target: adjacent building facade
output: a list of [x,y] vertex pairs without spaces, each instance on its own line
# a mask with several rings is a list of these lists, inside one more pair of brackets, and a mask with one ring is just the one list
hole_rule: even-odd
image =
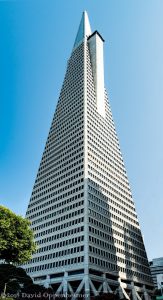
[[155,287],[159,289],[163,289],[163,257],[159,257],[161,258],[156,258],[151,261],[150,262],[150,267],[151,273]]
[[38,249],[29,263],[24,266],[35,282],[52,286],[56,295],[69,294],[69,299],[75,300],[83,293],[88,300],[93,295],[110,292],[118,293],[121,298],[134,299],[147,298],[153,286],[147,257],[130,188],[112,116],[104,83],[103,39],[97,30],[92,33],[86,11],[84,11],[71,55],[67,65],[67,69],[56,109],[28,207],[26,217],[32,222],[31,226],[35,233]]

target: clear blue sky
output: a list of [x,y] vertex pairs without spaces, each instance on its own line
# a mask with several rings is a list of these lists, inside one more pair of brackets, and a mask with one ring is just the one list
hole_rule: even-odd
[[149,259],[163,255],[163,117],[163,0],[152,0],[88,0],[62,0],[58,1],[42,0],[16,1],[0,1],[0,140],[0,202],[17,213],[24,215],[26,210],[45,143],[66,69],[66,62],[70,55],[82,13],[85,8],[88,12],[92,29],[100,32],[105,40],[105,83],[109,94],[112,111],[127,171],[131,186]]

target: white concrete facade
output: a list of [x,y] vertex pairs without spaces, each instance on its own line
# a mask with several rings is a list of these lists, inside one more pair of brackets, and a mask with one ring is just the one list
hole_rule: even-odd
[[103,41],[104,41],[97,31],[94,34],[89,37],[88,43],[89,47],[91,64],[92,68],[92,73],[94,81],[95,90],[96,94],[96,98],[97,110],[105,119],[105,102],[104,79],[104,64],[103,45]]
[[[78,294],[84,294],[88,300],[91,294],[96,295],[102,292],[114,292],[129,298],[139,299],[140,295],[147,295],[147,291],[152,289],[152,282],[147,257],[123,161],[106,92],[104,88],[104,80],[102,39],[97,32],[91,36],[89,21],[84,13],[73,50],[69,60],[66,73],[58,102],[33,190],[26,216],[32,222],[31,226],[35,233],[35,238],[38,244],[38,250],[28,264],[24,266],[34,281],[46,285],[52,285],[56,294],[71,294],[73,300],[78,299]],[[97,58],[100,62],[97,67]]]

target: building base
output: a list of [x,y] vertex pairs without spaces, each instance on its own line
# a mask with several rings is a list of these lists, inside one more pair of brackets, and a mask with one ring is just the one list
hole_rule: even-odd
[[153,293],[153,286],[137,283],[127,280],[121,280],[117,275],[113,275],[108,273],[104,273],[100,276],[97,271],[93,272],[88,273],[90,274],[79,274],[69,275],[68,272],[63,273],[63,276],[60,277],[56,277],[57,274],[53,274],[56,276],[47,276],[45,281],[36,282],[43,285],[47,288],[52,288],[54,297],[62,299],[77,300],[82,299],[89,300],[93,299],[97,296],[109,294],[114,296],[109,298],[117,299],[138,300],[150,300]]

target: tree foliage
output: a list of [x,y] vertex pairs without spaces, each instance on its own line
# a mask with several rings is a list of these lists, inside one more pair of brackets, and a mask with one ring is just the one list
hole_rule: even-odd
[[29,226],[30,222],[26,219],[22,217],[17,215],[7,208],[0,206],[0,259],[4,260],[7,262],[17,263],[21,264],[31,259],[32,254],[36,251],[36,245],[34,241],[34,235],[32,231]]
[[32,279],[26,274],[25,270],[19,267],[18,268],[13,265],[9,264],[0,264],[0,291],[1,295],[3,293],[5,284],[6,284],[6,293],[12,294],[16,294],[19,289],[21,284],[23,284],[23,287],[28,287],[32,285],[33,283]]
[[47,300],[47,297],[44,297],[44,292],[46,296],[47,294],[51,295],[52,291],[41,286],[33,283],[32,279],[30,277],[23,268],[14,266],[15,265],[7,264],[0,264],[0,294],[3,295],[3,298],[0,298],[0,300],[4,299],[11,300],[13,300],[8,298],[11,297],[14,299],[21,300],[29,300],[29,298],[31,298],[35,300]]

